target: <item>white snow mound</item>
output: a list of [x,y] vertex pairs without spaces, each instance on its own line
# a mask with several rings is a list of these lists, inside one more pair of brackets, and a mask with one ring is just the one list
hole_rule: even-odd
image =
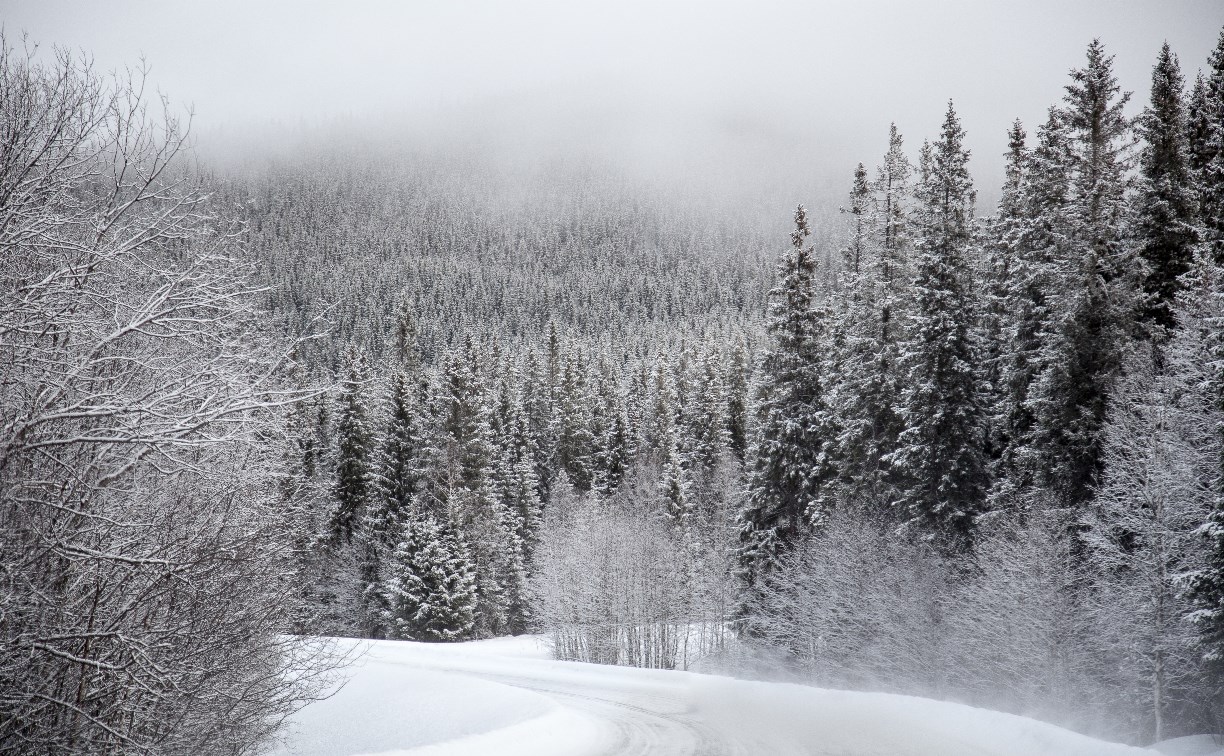
[[[1097,740],[1031,719],[955,704],[906,696],[826,690],[791,684],[755,682],[691,673],[648,670],[552,661],[547,646],[538,638],[526,637],[447,645],[384,641],[342,641],[365,652],[347,673],[347,684],[329,699],[312,704],[296,714],[276,756],[484,756],[597,756],[601,754],[819,754],[856,756],[1158,756],[1158,751],[1134,748]],[[1198,756],[1211,751],[1167,750],[1165,756]]]

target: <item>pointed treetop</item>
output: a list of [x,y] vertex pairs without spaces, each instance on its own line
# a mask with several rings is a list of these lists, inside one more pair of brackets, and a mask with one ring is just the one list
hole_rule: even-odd
[[1063,100],[1068,104],[1067,116],[1072,127],[1085,130],[1094,143],[1107,141],[1117,135],[1118,130],[1125,128],[1127,121],[1123,113],[1124,108],[1131,96],[1131,92],[1121,92],[1113,68],[1114,56],[1106,54],[1100,38],[1092,40],[1087,51],[1087,65],[1081,69],[1071,69],[1072,83],[1065,86],[1066,93]]
[[999,204],[999,213],[1004,216],[1018,214],[1021,197],[1024,169],[1028,156],[1026,140],[1027,134],[1020,119],[1016,119],[1008,131],[1008,150],[1006,154],[1003,191]]
[[792,245],[797,249],[802,247],[804,241],[811,233],[810,229],[807,222],[807,215],[804,207],[801,203],[797,208],[794,215],[795,225],[795,229],[791,234]]

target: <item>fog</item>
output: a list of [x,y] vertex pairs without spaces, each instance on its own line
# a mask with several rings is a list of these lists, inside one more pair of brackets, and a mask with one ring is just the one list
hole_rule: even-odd
[[251,154],[306,139],[393,140],[412,149],[451,148],[530,166],[555,158],[598,158],[613,166],[739,195],[836,202],[846,191],[855,162],[874,166],[885,149],[889,121],[896,121],[914,155],[923,138],[937,134],[948,99],[953,100],[967,130],[983,211],[998,193],[1007,125],[1017,116],[1032,128],[1061,96],[1069,68],[1081,65],[1087,42],[1099,36],[1114,55],[1121,86],[1136,93],[1130,110],[1137,113],[1146,98],[1150,68],[1164,40],[1179,54],[1188,82],[1204,63],[1224,22],[1224,4],[1217,0],[1128,2],[797,2],[424,2],[212,2],[187,5],[134,0],[112,2],[4,0],[1,18],[10,39],[26,31],[32,41],[87,51],[104,71],[147,60],[152,82],[173,102],[194,109],[194,129],[202,155],[250,161]]

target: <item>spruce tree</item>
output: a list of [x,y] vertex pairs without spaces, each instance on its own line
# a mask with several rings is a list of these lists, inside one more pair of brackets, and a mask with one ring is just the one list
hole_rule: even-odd
[[1197,89],[1192,99],[1194,107],[1189,136],[1192,167],[1196,186],[1203,239],[1216,263],[1224,265],[1224,29],[1209,58],[1207,75],[1201,95]]
[[659,485],[659,491],[663,500],[668,521],[673,527],[683,532],[690,526],[692,504],[689,477],[684,467],[677,441],[674,437],[669,443],[668,451],[663,463],[663,470]]
[[790,247],[779,266],[779,282],[772,292],[768,330],[772,344],[761,360],[754,412],[755,420],[752,445],[749,452],[748,497],[738,517],[739,539],[738,557],[744,588],[739,612],[746,613],[754,603],[754,591],[762,579],[805,534],[825,517],[831,496],[828,485],[834,473],[830,451],[837,433],[826,400],[821,372],[825,314],[815,299],[816,264],[813,247],[806,244],[810,233],[805,210],[801,205],[796,212]]
[[1021,122],[1017,118],[1008,132],[1008,149],[1005,166],[1005,180],[996,214],[986,224],[986,253],[982,272],[984,301],[982,311],[983,373],[988,411],[987,455],[995,469],[1000,470],[1006,466],[1005,459],[1010,458],[1016,434],[1013,426],[1014,404],[1006,379],[1011,355],[1012,330],[1020,310],[1013,309],[1013,305],[1026,303],[1012,301],[1016,276],[1023,270],[1018,249],[1024,221],[1024,187],[1026,167],[1029,157],[1026,141],[1027,135]]
[[555,452],[552,417],[554,410],[552,391],[546,379],[547,370],[535,349],[529,347],[522,373],[522,405],[530,439],[530,446],[535,462],[536,476],[539,482],[539,493],[542,500],[546,499],[554,471],[552,464]]
[[461,535],[427,514],[407,521],[398,545],[391,557],[383,586],[387,615],[386,620],[392,637],[421,641],[460,641],[472,637],[475,629],[476,579],[471,557]]
[[910,197],[910,184],[913,168],[903,149],[903,138],[894,124],[890,124],[889,146],[873,187],[880,237],[880,275],[884,289],[881,299],[882,321],[886,341],[894,339],[900,316],[897,305],[904,297],[903,289],[909,282],[908,268],[909,232],[907,220]]
[[1199,180],[1211,155],[1208,144],[1211,128],[1211,124],[1207,84],[1201,70],[1196,74],[1186,105],[1186,139],[1188,167],[1195,187],[1197,200]]
[[658,356],[655,364],[651,381],[649,403],[643,425],[643,438],[642,447],[649,457],[660,464],[668,452],[670,440],[676,437],[680,401],[675,388],[674,376],[666,356]]
[[940,140],[933,145],[924,145],[920,182],[916,192],[917,253],[913,311],[901,360],[904,382],[900,398],[900,413],[904,426],[892,459],[900,478],[899,507],[924,537],[932,538],[950,550],[963,549],[970,541],[975,518],[982,508],[988,481],[983,441],[984,416],[976,371],[979,353],[974,337],[971,269],[969,263],[975,194],[967,168],[969,153],[963,146],[964,132],[950,102]]
[[581,492],[590,491],[595,476],[594,466],[595,438],[592,432],[592,403],[588,388],[588,380],[585,367],[576,355],[572,355],[565,362],[556,396],[556,408],[553,420],[553,436],[556,440],[555,461],[556,468],[565,470],[572,484]]
[[407,371],[398,371],[392,375],[388,392],[386,430],[379,453],[377,479],[383,503],[382,509],[388,522],[409,509],[415,496],[421,475],[420,446],[422,442],[420,407],[421,397],[415,376]]
[[364,353],[351,348],[346,358],[345,374],[340,387],[340,406],[336,423],[336,439],[337,447],[333,489],[334,507],[330,530],[334,538],[350,542],[371,498],[372,486],[371,455],[373,440],[370,430],[365,399],[365,387],[370,375]]
[[1173,326],[1172,301],[1181,287],[1180,279],[1189,270],[1197,240],[1196,210],[1190,173],[1185,113],[1182,101],[1183,81],[1177,59],[1165,43],[1153,71],[1151,102],[1137,122],[1138,131],[1144,143],[1140,159],[1140,179],[1134,232],[1139,254],[1147,263],[1143,285],[1145,297],[1143,316],[1154,325],[1167,329]]
[[594,461],[597,471],[594,487],[601,495],[611,495],[620,487],[630,467],[635,453],[633,433],[625,400],[613,377],[608,375],[602,383],[604,424],[597,444],[598,452]]
[[1056,306],[1066,285],[1059,276],[1071,254],[1067,199],[1070,191],[1071,155],[1067,126],[1057,109],[1051,108],[1046,122],[1038,128],[1036,146],[1023,157],[1019,170],[1019,188],[1013,206],[1015,217],[1005,221],[1002,208],[996,241],[1008,259],[1002,308],[1008,314],[998,370],[999,387],[995,420],[997,455],[992,499],[1001,504],[1023,504],[1044,474],[1036,431],[1036,413],[1032,396],[1035,383],[1047,368],[1053,354],[1047,347],[1055,340]]
[[720,355],[716,350],[710,349],[697,367],[697,380],[690,384],[691,399],[687,402],[689,409],[686,420],[686,431],[688,451],[686,463],[694,468],[711,469],[729,443],[725,415],[726,399]]
[[839,504],[861,508],[874,517],[888,512],[893,496],[893,478],[888,457],[895,449],[900,426],[896,411],[897,385],[896,379],[897,329],[886,326],[886,314],[900,310],[892,302],[900,302],[895,295],[900,288],[889,281],[890,271],[883,252],[890,232],[873,208],[876,198],[866,180],[866,171],[860,164],[854,174],[848,211],[852,215],[849,241],[843,248],[833,343],[833,373],[838,379],[829,387],[840,433],[837,442]]
[[1041,370],[1026,402],[1035,419],[1029,436],[1030,468],[1042,486],[1050,490],[1066,505],[1079,505],[1089,499],[1102,469],[1102,429],[1111,388],[1119,373],[1139,302],[1137,268],[1123,243],[1131,126],[1122,111],[1130,95],[1121,93],[1112,69],[1112,59],[1097,40],[1088,47],[1086,68],[1074,70],[1059,117],[1067,126],[1069,179],[1060,232],[1068,242],[1068,257],[1053,261],[1055,296],[1050,332],[1042,341]]
[[724,384],[726,388],[726,402],[725,415],[728,446],[737,459],[743,462],[748,444],[748,380],[749,368],[747,351],[741,336],[730,352]]

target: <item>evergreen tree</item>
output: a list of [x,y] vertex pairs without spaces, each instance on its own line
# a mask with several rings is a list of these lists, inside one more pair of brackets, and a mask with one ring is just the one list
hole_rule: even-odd
[[834,333],[836,385],[830,386],[838,425],[839,498],[876,516],[889,515],[895,499],[895,475],[889,458],[896,451],[901,425],[898,413],[898,359],[909,299],[910,257],[912,241],[909,217],[912,198],[912,165],[903,150],[903,138],[893,123],[889,132],[889,146],[872,184],[867,186],[865,170],[856,169],[851,191],[849,211],[853,217],[850,242],[843,250],[842,298]]
[[522,373],[522,405],[530,440],[529,444],[535,463],[536,476],[539,482],[539,494],[542,500],[546,499],[553,475],[552,461],[555,455],[555,439],[552,434],[554,429],[552,421],[553,405],[551,395],[552,391],[546,379],[547,372],[535,349],[528,350]]
[[852,230],[850,242],[843,251],[842,268],[846,283],[851,284],[848,288],[855,289],[853,285],[864,272],[864,268],[868,263],[869,249],[868,251],[871,200],[871,188],[868,182],[866,169],[860,162],[855,169],[850,197],[850,206],[842,211],[851,213]]
[[1192,98],[1193,114],[1190,124],[1189,146],[1196,187],[1203,238],[1216,262],[1224,265],[1224,29],[1217,44],[1209,57],[1207,77],[1201,92],[1197,88]]
[[1067,127],[1057,109],[1051,109],[1046,122],[1038,129],[1037,146],[1022,159],[1014,220],[1001,217],[996,242],[1008,259],[1003,308],[1008,315],[999,370],[998,408],[995,422],[998,459],[992,499],[1002,503],[1023,503],[1043,474],[1040,450],[1035,439],[1036,420],[1032,397],[1034,385],[1046,369],[1053,354],[1046,348],[1055,339],[1056,308],[1063,285],[1059,272],[1071,254],[1067,200],[1070,190],[1071,154]]
[[676,437],[680,401],[675,388],[675,380],[668,361],[665,356],[659,356],[654,367],[650,390],[650,402],[644,424],[642,446],[652,460],[660,463],[668,453],[670,441]]
[[592,402],[588,390],[588,381],[585,368],[577,356],[573,355],[565,361],[560,385],[557,390],[556,408],[553,420],[555,429],[552,435],[556,438],[555,464],[558,469],[564,469],[573,485],[581,492],[589,491],[594,480],[594,462],[593,458],[595,439],[592,429]]
[[396,318],[394,359],[405,373],[411,376],[417,375],[421,369],[421,360],[419,344],[419,326],[411,303],[406,298],[401,304]]
[[385,433],[379,454],[377,480],[383,502],[383,519],[389,522],[410,508],[421,477],[420,447],[422,440],[419,391],[414,375],[406,371],[398,371],[392,375],[387,398],[388,407]]
[[1008,132],[1008,149],[1005,166],[1005,179],[996,215],[987,222],[987,242],[984,271],[984,305],[982,315],[983,357],[983,377],[987,392],[988,421],[986,442],[988,458],[1001,472],[1005,465],[1003,460],[1011,455],[1011,446],[1016,437],[1013,425],[1014,405],[1005,376],[1008,372],[1012,344],[1011,333],[1018,312],[1012,306],[1023,302],[1012,302],[1016,276],[1025,268],[1019,261],[1019,246],[1024,220],[1024,188],[1026,165],[1030,158],[1026,143],[1027,134],[1018,118]]
[[1067,126],[1069,141],[1069,180],[1064,213],[1070,258],[1054,261],[1057,298],[1051,332],[1042,342],[1041,371],[1026,402],[1035,419],[1030,436],[1031,466],[1042,485],[1055,493],[1065,504],[1076,505],[1087,501],[1101,474],[1102,429],[1110,389],[1118,374],[1133,324],[1139,288],[1133,262],[1122,242],[1129,160],[1130,124],[1122,112],[1130,94],[1121,94],[1112,70],[1112,59],[1097,40],[1088,47],[1086,68],[1074,70],[1059,116]]
[[624,399],[613,377],[609,375],[603,380],[603,412],[605,419],[600,439],[597,445],[598,453],[595,462],[597,472],[595,487],[601,495],[610,495],[618,489],[630,467],[635,453],[633,432]]
[[743,462],[748,444],[748,379],[749,369],[747,350],[741,337],[730,352],[725,381],[726,391],[726,405],[725,414],[728,446],[737,459]]
[[1200,69],[1197,74],[1186,104],[1186,134],[1187,158],[1191,179],[1195,186],[1197,200],[1200,178],[1211,156],[1208,142],[1211,130],[1211,123],[1207,84]]
[[690,525],[692,501],[690,495],[690,481],[683,464],[676,440],[674,437],[669,444],[668,451],[663,464],[663,472],[659,485],[660,493],[663,499],[667,518],[671,525],[683,532]]
[[763,575],[773,570],[781,557],[796,545],[813,524],[823,520],[831,497],[827,488],[834,471],[829,451],[836,433],[824,393],[824,381],[820,371],[825,315],[814,300],[816,267],[813,248],[805,243],[810,233],[805,210],[801,205],[795,213],[795,229],[791,236],[791,249],[784,255],[779,268],[779,284],[773,289],[768,328],[773,343],[762,359],[754,412],[755,418],[748,485],[748,498],[738,517],[740,574],[745,584],[740,613],[746,612],[753,602],[753,592]]
[[1154,67],[1150,104],[1138,121],[1138,131],[1144,142],[1140,160],[1140,180],[1134,232],[1140,255],[1147,263],[1143,285],[1145,297],[1144,316],[1153,324],[1167,329],[1173,326],[1172,302],[1180,286],[1180,278],[1189,270],[1197,240],[1195,203],[1189,170],[1185,115],[1183,104],[1183,81],[1177,59],[1166,42]]
[[387,609],[387,622],[393,637],[421,641],[458,641],[472,638],[475,628],[476,580],[471,558],[462,537],[429,515],[409,520],[388,565],[388,574],[383,587]]
[[697,380],[690,384],[691,398],[688,403],[686,430],[688,452],[686,462],[692,468],[711,469],[728,444],[727,424],[724,413],[727,404],[720,355],[717,351],[712,349],[706,353],[697,370]]
[[907,220],[910,197],[910,182],[914,168],[903,150],[903,139],[895,125],[890,123],[889,146],[873,187],[880,238],[880,275],[884,289],[880,304],[882,308],[881,318],[885,341],[893,341],[896,336],[900,314],[897,306],[904,297],[904,288],[909,282],[908,268],[909,232]]
[[340,407],[336,425],[337,449],[333,489],[334,507],[330,529],[332,537],[350,542],[371,497],[372,482],[371,453],[373,442],[366,410],[364,390],[369,378],[365,353],[351,348],[346,358],[345,376],[341,383]]
[[488,385],[470,345],[463,352],[453,351],[445,360],[433,395],[431,412],[434,426],[423,445],[423,457],[427,462],[421,497],[424,510],[434,513],[437,519],[452,522],[470,546],[476,581],[476,633],[483,636],[509,631],[523,580],[522,550],[516,534],[520,527],[497,492],[497,448],[492,437],[491,418],[494,412],[484,386]]
[[967,168],[969,153],[963,146],[964,132],[950,102],[940,140],[933,146],[924,144],[920,183],[916,195],[917,254],[913,312],[901,363],[905,380],[900,399],[900,415],[905,425],[892,458],[900,477],[900,507],[925,535],[956,551],[969,543],[976,515],[981,511],[988,482],[983,440],[983,411],[975,367],[979,354],[974,342],[971,268],[968,259],[973,236],[973,211],[975,194]]

